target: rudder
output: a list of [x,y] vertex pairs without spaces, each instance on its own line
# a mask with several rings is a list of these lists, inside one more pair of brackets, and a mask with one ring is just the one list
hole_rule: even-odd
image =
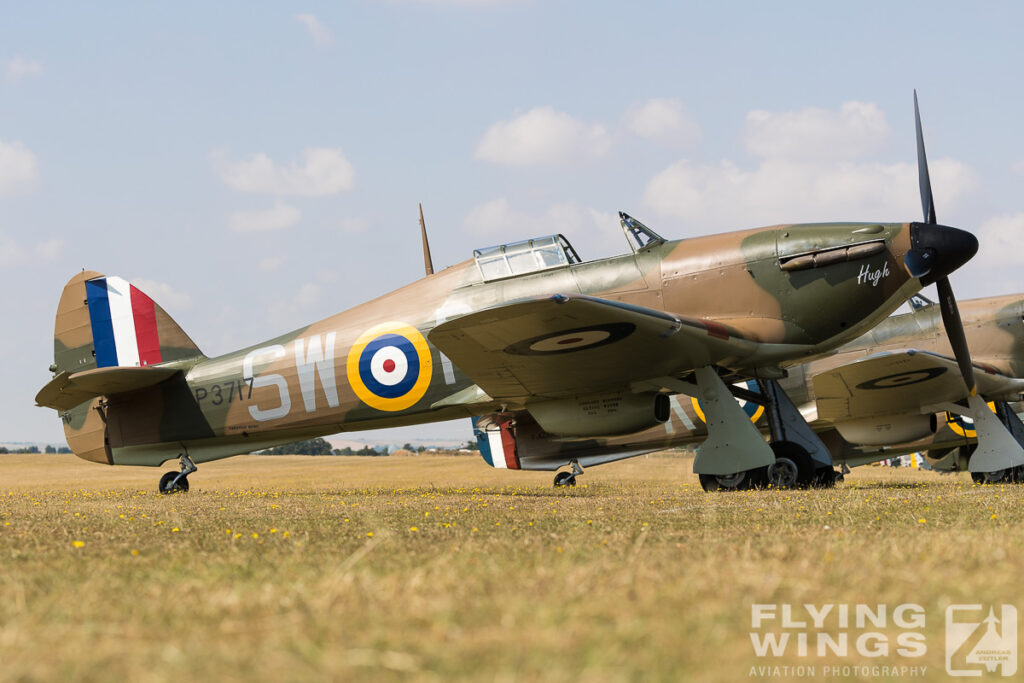
[[119,277],[109,277],[94,271],[83,271],[72,278],[64,288],[58,307],[54,335],[54,373],[73,373],[96,368],[113,367],[138,367],[203,357],[202,352],[174,320],[156,303],[140,289]]

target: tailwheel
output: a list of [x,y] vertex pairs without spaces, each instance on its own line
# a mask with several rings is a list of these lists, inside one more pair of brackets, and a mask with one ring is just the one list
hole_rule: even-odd
[[196,466],[189,457],[187,453],[182,453],[179,457],[180,466],[181,468],[180,472],[167,472],[160,478],[159,485],[159,493],[166,494],[182,492],[187,492],[189,489],[188,475],[197,471]]
[[770,444],[776,458],[775,462],[767,467],[767,476],[768,484],[774,488],[792,488],[810,485],[815,477],[816,470],[812,458],[802,447],[792,442],[781,441]]
[[566,471],[560,472],[555,475],[554,482],[554,487],[576,486],[576,477],[583,474],[584,471],[577,460],[573,460],[570,464],[572,468],[571,471],[565,472]]
[[576,486],[576,478],[574,473],[567,471],[557,472],[554,478],[554,485],[557,489],[559,487]]
[[175,471],[169,471],[162,475],[159,481],[159,492],[163,494],[168,494],[182,492],[187,492],[189,489],[189,484],[187,476]]

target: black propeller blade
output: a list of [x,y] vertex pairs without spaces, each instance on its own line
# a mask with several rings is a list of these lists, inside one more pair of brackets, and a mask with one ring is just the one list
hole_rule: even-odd
[[[947,273],[935,279],[943,324],[970,396],[976,395],[976,386],[972,362],[956,300]],[[919,185],[925,224],[934,227],[937,223],[925,148],[917,95],[915,89],[914,101],[919,179]],[[936,252],[932,249],[925,249],[912,248],[905,257],[905,263],[912,276],[920,278],[927,275],[931,271]],[[978,248],[975,240],[973,249],[967,258]]]
[[957,304],[948,278],[944,277],[936,282],[938,293],[942,320],[961,373],[970,395],[975,395],[976,387],[972,362]]
[[914,95],[914,103],[919,179],[919,185],[924,218],[926,224],[936,224],[937,220],[930,181],[930,177],[924,143],[917,93],[915,88]]

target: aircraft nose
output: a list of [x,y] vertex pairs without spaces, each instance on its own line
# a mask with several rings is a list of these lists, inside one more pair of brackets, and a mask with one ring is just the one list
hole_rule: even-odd
[[905,263],[911,275],[920,279],[924,287],[951,273],[972,258],[978,250],[978,240],[972,233],[958,228],[935,224],[919,223],[910,224],[910,236],[911,248],[905,258]]

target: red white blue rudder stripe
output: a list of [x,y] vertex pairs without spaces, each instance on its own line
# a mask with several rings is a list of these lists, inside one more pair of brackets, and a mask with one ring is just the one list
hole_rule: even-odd
[[481,418],[475,417],[472,421],[480,453],[486,462],[494,468],[505,469],[521,469],[516,447],[513,420],[500,420],[496,422],[489,420],[485,426],[480,426]]
[[119,277],[105,277],[86,281],[86,292],[97,367],[136,366],[154,365],[161,362],[161,354],[154,302],[146,294]]

